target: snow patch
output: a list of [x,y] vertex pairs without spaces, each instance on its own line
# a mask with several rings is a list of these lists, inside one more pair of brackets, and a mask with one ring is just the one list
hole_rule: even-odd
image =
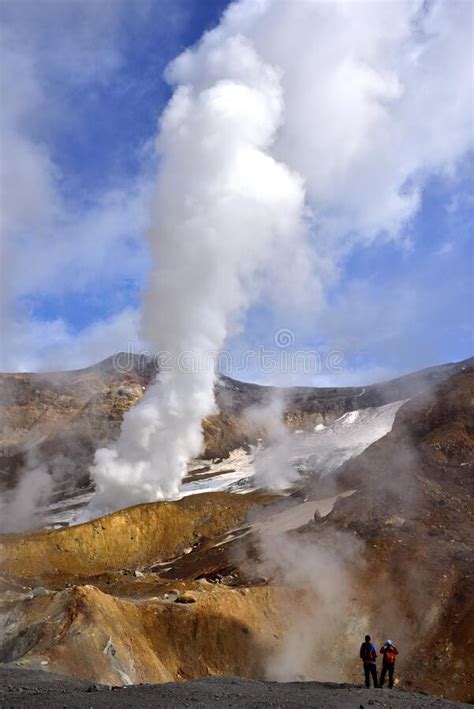
[[[391,430],[396,413],[404,401],[398,401],[383,406],[352,411],[345,414],[328,426],[317,424],[312,432],[298,431],[292,436],[289,453],[291,463],[303,474],[311,475],[312,473],[329,474],[345,462],[361,453],[369,446]],[[228,491],[238,494],[243,494],[255,489],[254,477],[254,451],[240,448],[231,452],[228,458],[217,461],[199,459],[192,461],[188,467],[188,476],[190,480],[182,484],[178,499],[195,494]],[[82,508],[86,506],[94,492],[89,488],[72,497],[49,505],[48,510],[48,526],[65,526],[74,524]],[[323,503],[329,506],[331,501]]]

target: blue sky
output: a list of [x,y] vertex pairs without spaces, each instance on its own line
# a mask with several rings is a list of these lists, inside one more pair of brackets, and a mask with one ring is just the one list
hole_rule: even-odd
[[[8,369],[45,369],[88,365],[133,341],[139,350],[136,329],[138,313],[150,263],[144,232],[147,224],[147,201],[159,165],[153,151],[159,116],[172,93],[162,74],[171,60],[218,22],[227,3],[222,1],[175,0],[116,2],[40,0],[4,0],[0,7],[3,25],[2,52],[8,60],[2,70],[2,94],[13,106],[4,120],[4,146],[11,140],[12,153],[24,155],[24,170],[33,175],[43,191],[35,201],[29,193],[28,181],[6,150],[5,173],[15,199],[3,195],[2,209],[9,207],[3,278],[4,318],[3,368]],[[338,275],[326,288],[324,306],[311,312],[301,330],[296,315],[286,317],[263,301],[255,304],[247,315],[245,330],[228,340],[235,357],[244,347],[271,346],[275,329],[285,327],[295,332],[294,349],[340,350],[345,354],[343,375],[295,376],[295,383],[361,383],[440,363],[463,359],[472,355],[473,277],[472,224],[472,156],[465,150],[452,170],[434,170],[424,178],[418,207],[399,231],[397,239],[370,240],[344,252],[337,263]],[[242,378],[272,380],[251,367]],[[105,334],[95,337],[105,322]]]
[[184,48],[196,42],[205,30],[216,24],[227,3],[220,0],[197,2],[193,0],[161,0],[157,3],[141,3],[147,10],[143,19],[129,22],[129,5],[124,5],[118,28],[116,41],[120,52],[120,66],[111,81],[98,83],[92,91],[89,82],[71,91],[66,78],[59,75],[60,89],[71,120],[52,136],[52,156],[64,172],[65,188],[72,199],[82,193],[85,199],[93,198],[94,192],[103,190],[122,173],[128,177],[142,171],[141,152],[143,144],[155,135],[158,117],[171,95],[171,90],[162,77],[168,63]]

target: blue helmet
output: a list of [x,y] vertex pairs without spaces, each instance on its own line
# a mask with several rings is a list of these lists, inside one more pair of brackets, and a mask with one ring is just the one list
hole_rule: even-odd
[[387,639],[386,642],[387,645],[391,645],[393,644],[391,640]]

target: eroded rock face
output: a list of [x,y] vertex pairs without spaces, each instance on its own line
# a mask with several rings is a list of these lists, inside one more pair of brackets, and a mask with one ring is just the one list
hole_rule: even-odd
[[[282,608],[300,608],[301,591],[238,575],[236,549],[228,551],[227,534],[236,529],[245,529],[247,511],[257,507],[261,512],[275,503],[272,496],[253,493],[241,495],[220,493],[200,495],[175,502],[140,505],[73,528],[20,535],[3,535],[0,544],[0,604],[2,623],[0,660],[111,684],[177,681],[215,674],[264,677],[266,659],[289,625],[291,613],[282,613]],[[180,578],[180,561],[195,555],[196,559],[187,564],[187,572]],[[44,584],[42,593],[34,591],[40,581]]]
[[[318,479],[291,497],[279,498],[259,493],[244,494],[216,493],[134,507],[76,527],[0,537],[0,660],[112,684],[182,680],[215,674],[266,677],[269,659],[279,653],[294,629],[307,625],[317,640],[319,631],[309,623],[319,612],[317,593],[310,583],[283,572],[267,574],[262,570],[260,533],[270,526],[275,534],[269,541],[276,556],[286,539],[295,540],[303,550],[316,543],[330,550],[340,536],[357,541],[357,553],[352,564],[341,635],[337,629],[329,638],[335,680],[361,681],[357,653],[361,635],[370,632],[377,641],[392,635],[401,652],[397,664],[401,684],[457,699],[472,699],[474,670],[470,639],[474,637],[473,568],[474,509],[472,403],[474,399],[473,368],[467,367],[427,393],[414,398],[399,409],[392,431],[329,477]],[[319,667],[310,655],[304,677],[318,678]],[[312,522],[298,510],[320,510]],[[320,500],[333,500],[322,515]],[[233,416],[238,419],[239,409],[227,400]],[[175,603],[182,597],[195,599],[189,603]],[[303,566],[313,562],[302,555]]]
[[0,535],[0,572],[19,580],[34,580],[36,584],[41,580],[46,584],[60,584],[76,575],[87,577],[106,572],[155,565],[180,556],[198,546],[206,539],[217,538],[221,535],[244,524],[248,511],[254,507],[262,508],[275,500],[273,495],[253,492],[245,495],[234,495],[230,493],[213,493],[190,496],[177,501],[152,503],[134,506],[86,523],[59,530],[47,530],[26,534],[14,534]]
[[[92,462],[95,450],[117,439],[124,413],[139,401],[157,373],[153,361],[141,356],[123,353],[86,369],[68,372],[41,374],[0,374],[1,431],[0,440],[0,491],[15,484],[21,469],[47,463],[58,484],[74,481],[81,487],[89,483],[88,469]],[[286,403],[285,420],[290,429],[313,430],[315,425],[329,423],[349,411],[376,406],[411,397],[462,368],[466,363],[431,368],[379,385],[345,388],[291,388],[277,391]],[[227,457],[230,451],[256,442],[265,432],[246,420],[245,409],[268,402],[277,389],[237,381],[223,375],[216,386],[216,397],[220,413],[204,420],[205,458]]]
[[337,501],[331,514],[323,520],[316,519],[310,534],[319,535],[329,528],[346,530],[364,541],[366,566],[361,568],[358,580],[354,581],[355,593],[364,600],[367,623],[378,637],[397,635],[400,645],[412,661],[400,664],[406,686],[422,686],[426,691],[458,699],[473,699],[474,658],[470,638],[474,638],[474,600],[471,590],[474,586],[474,427],[473,422],[474,368],[467,367],[430,392],[416,397],[402,406],[397,415],[391,432],[375,443],[358,457],[343,465],[330,481],[316,481],[307,493],[317,497],[329,483],[333,490],[357,487],[357,493]]
[[122,372],[115,368],[111,359],[87,369],[69,372],[41,374],[0,374],[0,393],[2,432],[0,440],[0,491],[14,484],[22,467],[38,465],[46,461],[54,474],[58,472],[58,480],[62,471],[66,477],[77,478],[78,483],[88,483],[88,469],[97,446],[115,440],[119,434],[121,421],[125,412],[142,397],[144,390],[156,374],[143,358],[137,357],[128,371]]
[[91,585],[76,586],[52,593],[50,598],[23,602],[16,607],[18,617],[15,633],[10,638],[6,632],[0,648],[0,657],[3,662],[20,662],[23,667],[42,668],[70,676],[113,685],[166,682],[193,679],[212,674],[260,677],[264,675],[264,659],[274,642],[273,635],[283,627],[278,598],[285,590],[256,586],[244,596],[239,590],[222,587],[199,588],[192,591],[196,601],[188,604],[177,604],[160,598],[143,600],[139,603],[110,595]]

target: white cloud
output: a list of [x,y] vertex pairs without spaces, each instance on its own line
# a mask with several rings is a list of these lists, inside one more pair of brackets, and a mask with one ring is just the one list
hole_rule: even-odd
[[[378,236],[396,238],[418,208],[420,192],[427,176],[437,171],[452,172],[461,156],[472,146],[472,97],[466,77],[471,75],[472,37],[472,6],[462,0],[437,0],[429,5],[420,0],[398,0],[394,2],[320,2],[313,0],[286,2],[243,0],[230,6],[220,26],[206,35],[198,49],[185,52],[175,63],[172,72],[183,81],[197,81],[210,57],[217,57],[223,38],[241,34],[255,44],[261,58],[280,71],[285,108],[284,118],[272,153],[304,177],[309,201],[313,209],[318,238],[316,249],[320,257],[337,258],[359,242],[370,242]],[[328,268],[327,277],[334,278],[334,269]]]
[[398,283],[399,298],[386,294],[383,308],[369,282],[350,289],[334,308],[324,301],[328,286],[333,290],[344,272],[344,259],[357,248],[377,248],[377,244],[393,239],[410,257],[418,239],[409,223],[418,211],[427,179],[438,174],[454,185],[456,173],[473,144],[473,118],[472,85],[465,79],[472,74],[472,5],[462,0],[407,1],[384,2],[299,0],[294,2],[242,0],[231,5],[218,28],[206,34],[200,44],[182,54],[169,69],[170,79],[199,86],[217,75],[222,48],[227,37],[243,36],[255,47],[261,60],[269,63],[279,74],[284,105],[283,118],[270,154],[304,178],[307,203],[311,211],[313,274],[306,263],[301,268],[301,251],[289,248],[269,289],[285,326],[300,326],[305,317],[315,339],[326,336],[360,348],[363,340],[381,349],[376,333],[385,341],[400,341],[419,297],[424,309],[427,295],[414,284]]
[[4,371],[58,371],[81,368],[102,360],[117,352],[130,350],[137,353],[142,350],[138,334],[139,324],[139,312],[131,308],[127,308],[107,320],[100,320],[79,332],[75,332],[61,318],[49,321],[27,320],[18,320],[7,324],[3,333],[8,342],[8,348],[4,354]]
[[455,245],[454,241],[450,240],[445,240],[441,245],[434,253],[438,256],[444,256],[447,254],[451,253]]
[[[74,118],[68,111],[64,93],[86,85],[91,91],[95,86],[111,80],[123,63],[120,39],[126,4],[120,0],[97,2],[45,0],[39,2],[4,2],[0,10],[3,20],[0,79],[2,106],[0,121],[0,220],[2,247],[1,292],[3,351],[1,367],[13,369],[49,366],[54,347],[70,347],[72,360],[66,360],[72,367],[87,336],[97,337],[99,325],[83,332],[75,344],[68,324],[60,320],[49,322],[27,321],[24,310],[18,308],[18,299],[27,296],[61,295],[70,292],[87,292],[89,288],[123,279],[141,279],[146,268],[145,254],[140,239],[147,225],[150,154],[145,150],[142,155],[143,172],[139,178],[115,178],[115,185],[96,195],[88,194],[86,205],[81,205],[80,194],[67,201],[63,195],[61,166],[55,163],[52,150],[55,129],[60,129]],[[142,1],[139,6],[144,18],[150,5]],[[96,356],[92,345],[89,358]]]
[[[340,278],[342,258],[355,247],[388,238],[406,242],[406,225],[417,210],[426,177],[436,172],[451,175],[472,141],[472,107],[468,81],[472,47],[470,4],[461,0],[358,2],[243,0],[231,6],[218,28],[207,34],[199,46],[181,55],[169,71],[169,77],[200,90],[203,80],[211,84],[222,70],[221,49],[226,38],[245,37],[245,45],[254,47],[258,57],[278,74],[283,100],[283,117],[270,154],[304,179],[312,238],[312,252],[287,247],[272,255],[275,275],[265,286],[279,308],[300,321],[304,314],[325,310],[325,287]],[[14,318],[14,299],[33,293],[55,293],[84,289],[97,282],[139,276],[146,265],[135,236],[146,229],[147,176],[131,183],[122,181],[87,208],[71,208],[62,198],[60,165],[55,165],[49,145],[52,127],[68,120],[61,98],[65,86],[103,86],[119,75],[124,60],[123,27],[149,21],[152,2],[138,0],[131,16],[124,0],[96,2],[45,0],[40,2],[3,2],[4,30],[2,38],[2,226],[4,231],[2,287],[6,318]],[[252,70],[238,44],[227,73],[238,72],[244,84]],[[180,4],[164,2],[162,17],[176,18],[172,11]],[[192,154],[185,155],[191,168]]]

